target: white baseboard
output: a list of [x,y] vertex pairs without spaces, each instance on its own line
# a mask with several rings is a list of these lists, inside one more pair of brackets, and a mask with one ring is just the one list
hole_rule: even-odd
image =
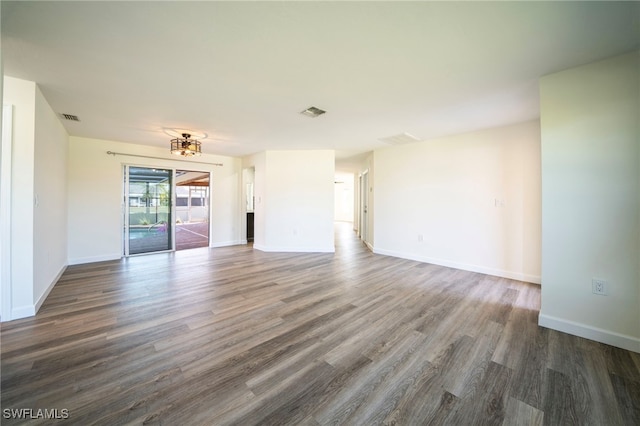
[[99,262],[106,261],[118,260],[122,258],[122,254],[118,253],[114,254],[95,256],[76,258],[71,258],[67,261],[69,265],[75,265],[82,264]]
[[640,353],[640,339],[632,336],[625,335],[591,326],[547,315],[540,313],[538,322],[539,326],[555,330],[613,346]]
[[213,242],[212,241],[209,245],[210,248],[224,247],[238,245],[247,244],[246,240],[242,241],[243,240],[233,240],[233,241]]
[[35,305],[28,305],[11,309],[11,317],[8,321],[31,317],[35,316],[36,311],[35,309]]
[[323,247],[298,247],[270,246],[266,246],[254,243],[253,248],[261,251],[268,252],[276,252],[309,253],[335,253],[335,246]]
[[2,318],[2,322],[15,320],[25,318],[31,317],[35,316],[38,311],[48,296],[51,291],[57,283],[65,271],[68,265],[63,265],[62,267],[55,277],[42,294],[34,305],[27,305],[11,309],[11,317],[6,319]]
[[539,276],[526,274],[518,272],[504,270],[487,267],[479,265],[467,264],[444,259],[440,259],[389,250],[377,248],[371,249],[374,253],[432,264],[479,273],[527,282],[537,284],[541,284],[541,277]]
[[51,291],[57,283],[65,271],[67,267],[67,265],[63,265],[63,266],[56,276],[48,286],[47,288],[39,298],[35,305],[35,313],[37,313]]

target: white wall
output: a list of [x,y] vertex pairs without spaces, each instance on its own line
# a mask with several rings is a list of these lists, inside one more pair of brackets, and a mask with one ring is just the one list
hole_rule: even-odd
[[51,108],[38,87],[36,87],[35,110],[35,119],[34,186],[35,190],[34,197],[34,296],[37,310],[64,271],[67,265],[67,169],[68,135],[58,117]]
[[59,120],[34,82],[4,77],[4,103],[13,105],[13,121],[11,204],[11,258],[10,262],[11,312],[2,319],[16,319],[34,315],[64,270],[67,263],[66,212],[67,194],[66,190],[67,134]]
[[[211,172],[211,210],[210,247],[240,243],[240,186],[241,178],[240,159],[204,154],[193,161],[216,163],[223,163],[222,167],[173,159],[167,149],[112,141],[98,140],[70,136],[69,155],[68,184],[69,195],[68,214],[69,247],[68,256],[70,264],[82,263],[121,258],[123,251],[122,247],[123,205],[123,164],[175,168]],[[126,156],[116,156],[106,155],[107,150],[130,154],[163,157],[167,159],[155,159]]]
[[245,159],[245,167],[255,166],[255,233],[254,248],[265,251],[334,252],[333,222],[334,214],[334,190],[335,156],[333,151],[325,150],[313,150],[311,151],[268,151]]
[[[11,239],[11,173],[12,157],[11,153],[12,145],[12,137],[13,105],[2,104],[2,118],[0,127],[2,144],[0,154],[0,320],[7,320],[11,318],[11,252],[12,248]],[[3,79],[0,79],[0,85],[3,85]]]
[[[543,196],[542,227],[543,232],[541,325],[640,352],[640,253],[640,51],[542,77],[540,81],[542,142],[542,191]],[[600,296],[592,294],[592,277],[609,281],[609,296]]]
[[[0,182],[0,320],[8,315],[5,311],[7,311],[10,305],[6,299],[10,298],[10,290],[4,286],[10,286],[10,265],[8,251],[10,251],[9,236],[5,235],[10,227],[10,223],[7,214],[8,210],[2,205],[7,202],[8,194],[4,195],[11,188],[4,182]],[[8,152],[5,144],[2,144],[0,155],[0,173],[5,181],[5,173],[10,166],[8,162],[2,161],[2,157]],[[0,53],[0,93],[0,100],[3,100],[4,73],[2,53]],[[3,120],[7,113],[3,103],[2,116],[0,120],[0,135],[4,135]],[[12,106],[8,105],[6,108],[10,108],[12,113]],[[1,1],[0,3],[0,18],[1,16]],[[7,127],[7,131],[11,130]]]
[[[240,219],[240,211],[243,200],[241,187],[242,177],[241,160],[237,158],[224,156],[203,155],[196,160],[199,161],[222,162],[223,166],[208,167],[211,173],[211,206],[210,247],[217,247],[240,244],[242,240],[242,223]],[[199,163],[197,169],[208,166]],[[182,165],[188,162],[181,162]]]
[[334,219],[338,221],[354,222],[354,173],[336,172],[335,176],[334,207]]
[[34,230],[33,226],[34,208],[34,157],[35,135],[35,103],[36,83],[4,76],[4,85],[3,102],[14,106],[13,111],[12,176],[11,211],[11,302],[12,311],[10,315],[11,320],[35,314],[33,279]]
[[374,252],[533,282],[540,282],[540,144],[539,123],[535,121],[510,126],[479,131],[412,144],[379,149],[374,152],[375,236]]

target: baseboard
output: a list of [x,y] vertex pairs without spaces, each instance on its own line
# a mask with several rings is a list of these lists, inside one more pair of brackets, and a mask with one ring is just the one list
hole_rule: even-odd
[[47,288],[39,298],[35,305],[35,313],[37,313],[51,291],[57,283],[65,271],[67,267],[67,265],[63,265],[63,266],[56,276],[52,281]]
[[62,267],[55,277],[34,305],[28,305],[15,308],[11,309],[11,316],[8,320],[3,319],[2,322],[10,321],[25,318],[31,317],[35,316],[38,311],[54,287],[65,271],[68,265],[63,265]]
[[245,239],[244,244],[242,240],[233,240],[233,241],[213,242],[212,241],[209,245],[210,248],[224,247],[238,245],[246,244],[246,240]]
[[118,260],[122,258],[122,254],[118,253],[119,254],[113,254],[97,256],[84,257],[80,258],[71,258],[67,261],[69,265],[75,265],[82,264],[99,262],[106,261]]
[[540,313],[538,322],[539,326],[551,329],[606,344],[635,352],[640,353],[640,338],[636,338],[632,336],[625,335],[591,326],[547,315]]
[[371,249],[374,253],[411,260],[443,266],[463,270],[511,279],[537,284],[541,284],[541,277],[512,271],[503,270],[476,265],[461,263],[444,259],[439,259],[412,254],[377,248]]
[[325,247],[296,247],[266,246],[254,243],[253,248],[261,251],[268,252],[276,252],[309,253],[335,253],[335,246]]
[[35,305],[28,305],[11,309],[11,317],[10,321],[16,320],[24,318],[32,317],[36,315]]

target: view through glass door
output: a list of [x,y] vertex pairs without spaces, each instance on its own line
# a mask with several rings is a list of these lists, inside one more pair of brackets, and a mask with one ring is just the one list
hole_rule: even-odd
[[210,176],[209,172],[205,172],[182,170],[176,170],[175,187],[175,249],[179,250],[209,246],[209,222]]
[[125,255],[131,255],[169,250],[173,250],[173,225],[171,204],[172,198],[172,183],[173,171],[168,169],[162,169],[127,166],[125,170],[125,198],[126,202],[125,233]]

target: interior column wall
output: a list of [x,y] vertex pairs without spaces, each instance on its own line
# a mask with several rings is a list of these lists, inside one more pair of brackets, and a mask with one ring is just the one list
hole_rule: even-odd
[[51,108],[38,87],[36,87],[35,116],[34,185],[34,294],[37,311],[67,266],[67,181],[68,135],[56,113]]
[[11,309],[10,318],[15,319],[35,315],[33,278],[34,274],[34,157],[35,143],[35,105],[36,83],[9,77],[4,77],[4,103],[13,105],[12,169],[11,208],[11,276],[10,280],[11,292]]
[[68,136],[64,128],[35,83],[10,77],[4,77],[4,103],[13,105],[11,176],[11,214],[10,227],[11,248],[9,284],[11,292],[11,311],[3,319],[16,319],[31,316],[35,314],[67,265],[66,210],[67,195],[66,178]]
[[334,195],[335,157],[334,151],[326,150],[314,150],[312,151],[268,151],[245,158],[245,167],[255,166],[255,233],[254,248],[265,251],[304,252],[334,252],[333,222],[334,216]]
[[[640,352],[640,272],[639,266],[640,237],[640,52],[635,52],[545,76],[540,80],[541,100],[543,200],[542,221],[543,233],[541,325]],[[607,281],[607,296],[592,293],[593,278]]]

